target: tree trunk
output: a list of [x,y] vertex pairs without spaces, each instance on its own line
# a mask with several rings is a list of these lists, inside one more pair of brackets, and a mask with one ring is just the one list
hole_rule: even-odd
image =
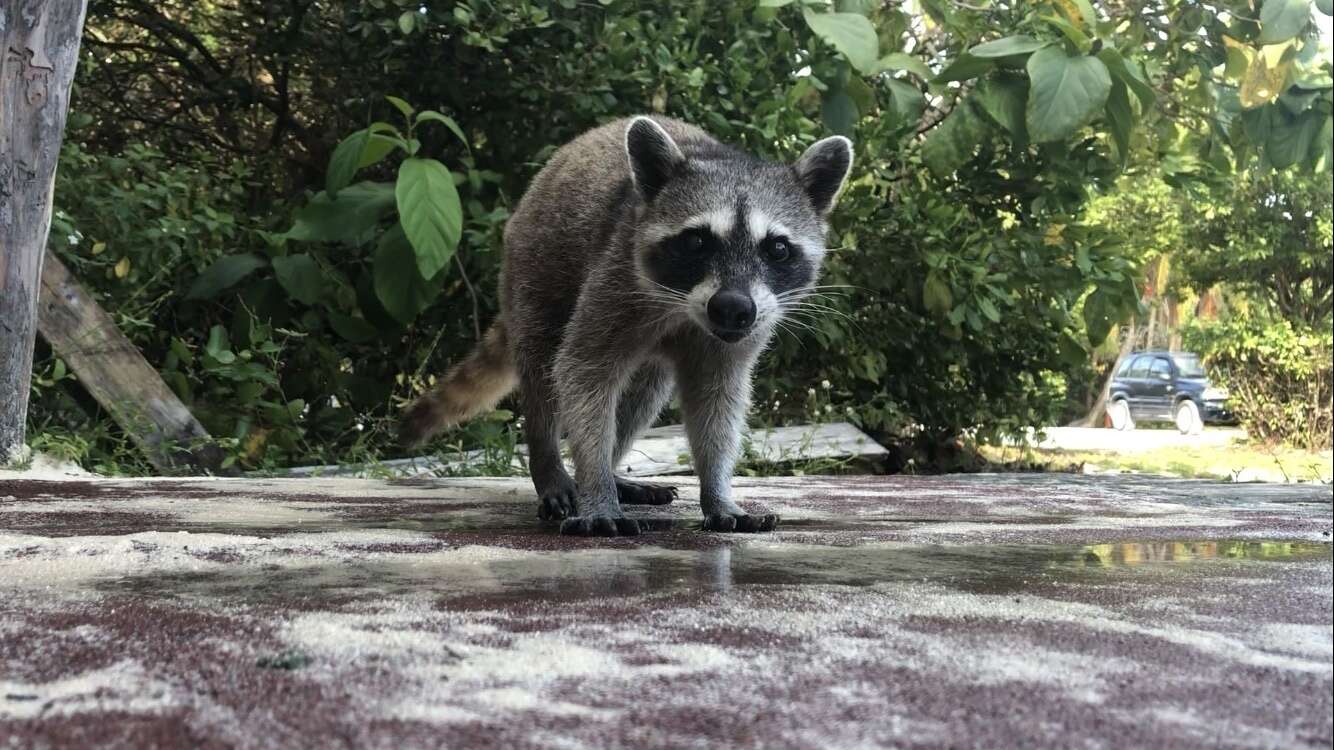
[[52,211],[53,187],[87,0],[0,0],[0,146],[0,465],[15,458],[24,445],[41,270]]
[[1099,396],[1087,414],[1081,419],[1074,422],[1069,426],[1080,427],[1097,427],[1102,426],[1106,406],[1110,393],[1110,384],[1125,357],[1133,351],[1137,336],[1135,320],[1133,318],[1124,325],[1125,331],[1117,357],[1108,371],[1103,383]]
[[1168,299],[1167,304],[1167,313],[1168,311],[1167,323],[1170,332],[1168,346],[1169,350],[1173,352],[1181,351],[1182,341],[1180,314],[1181,302],[1174,297]]

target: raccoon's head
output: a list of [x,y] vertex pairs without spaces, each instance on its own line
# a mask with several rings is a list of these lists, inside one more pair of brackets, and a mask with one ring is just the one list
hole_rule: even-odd
[[826,218],[849,172],[852,159],[851,141],[842,137],[830,137],[813,144],[793,165],[765,162],[709,141],[701,142],[684,137],[679,145],[660,124],[647,117],[636,118],[628,125],[625,142],[634,187],[644,202],[636,242],[636,262],[643,291],[656,301],[683,311],[692,321],[725,342],[763,341],[776,323],[815,283],[825,250]]

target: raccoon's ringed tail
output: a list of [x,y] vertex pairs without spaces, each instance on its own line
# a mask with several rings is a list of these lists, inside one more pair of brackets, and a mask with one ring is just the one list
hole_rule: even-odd
[[507,330],[503,320],[498,320],[488,330],[483,339],[464,360],[450,369],[443,380],[429,392],[417,399],[404,413],[399,426],[400,443],[409,446],[419,445],[440,431],[490,410],[518,385],[517,373],[509,354]]

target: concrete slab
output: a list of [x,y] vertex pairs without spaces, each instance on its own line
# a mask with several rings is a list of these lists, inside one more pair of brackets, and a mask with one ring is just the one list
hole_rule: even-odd
[[[743,437],[743,463],[765,462],[778,463],[824,459],[860,459],[864,461],[883,459],[889,451],[852,424],[844,422],[749,429]],[[434,455],[381,461],[371,464],[326,465],[296,467],[267,472],[255,472],[253,476],[389,478],[429,476],[438,477],[455,476],[486,461],[486,451],[478,449],[443,458]],[[668,425],[648,429],[637,439],[616,471],[624,476],[641,477],[687,474],[693,473],[687,437],[683,425]],[[527,446],[518,445],[510,466],[518,476],[527,476]],[[572,473],[574,468],[565,450],[566,466]]]
[[681,477],[682,501],[647,514],[655,531],[635,539],[563,539],[540,525],[526,480],[0,480],[0,746],[588,747],[1175,746],[1330,746],[1334,655],[1331,645],[1331,488],[1054,475],[941,476],[740,480],[742,504],[784,514],[779,532],[762,536],[722,536],[698,531],[694,481]]

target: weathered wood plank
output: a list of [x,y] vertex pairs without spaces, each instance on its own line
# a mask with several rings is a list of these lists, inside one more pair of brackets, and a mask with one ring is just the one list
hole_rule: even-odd
[[[746,436],[743,460],[775,462],[846,458],[875,459],[888,455],[888,451],[852,424],[840,423],[803,425],[752,430]],[[682,426],[672,425],[650,429],[636,441],[625,462],[616,470],[624,476],[641,477],[692,473],[688,445]],[[434,456],[391,460],[369,465],[335,465],[299,467],[277,472],[285,476],[417,476],[447,473],[478,463],[484,459],[483,451],[468,451],[455,460],[443,460]],[[517,471],[525,470],[527,451],[521,445],[511,466]]]
[[0,0],[0,465],[13,459],[23,447],[32,367],[41,267],[51,218],[54,181],[86,7],[86,0]]
[[83,386],[139,446],[159,471],[170,472],[184,468],[196,471],[218,471],[224,453],[133,344],[55,256],[48,254],[42,268],[39,326],[42,335],[71,368]]

